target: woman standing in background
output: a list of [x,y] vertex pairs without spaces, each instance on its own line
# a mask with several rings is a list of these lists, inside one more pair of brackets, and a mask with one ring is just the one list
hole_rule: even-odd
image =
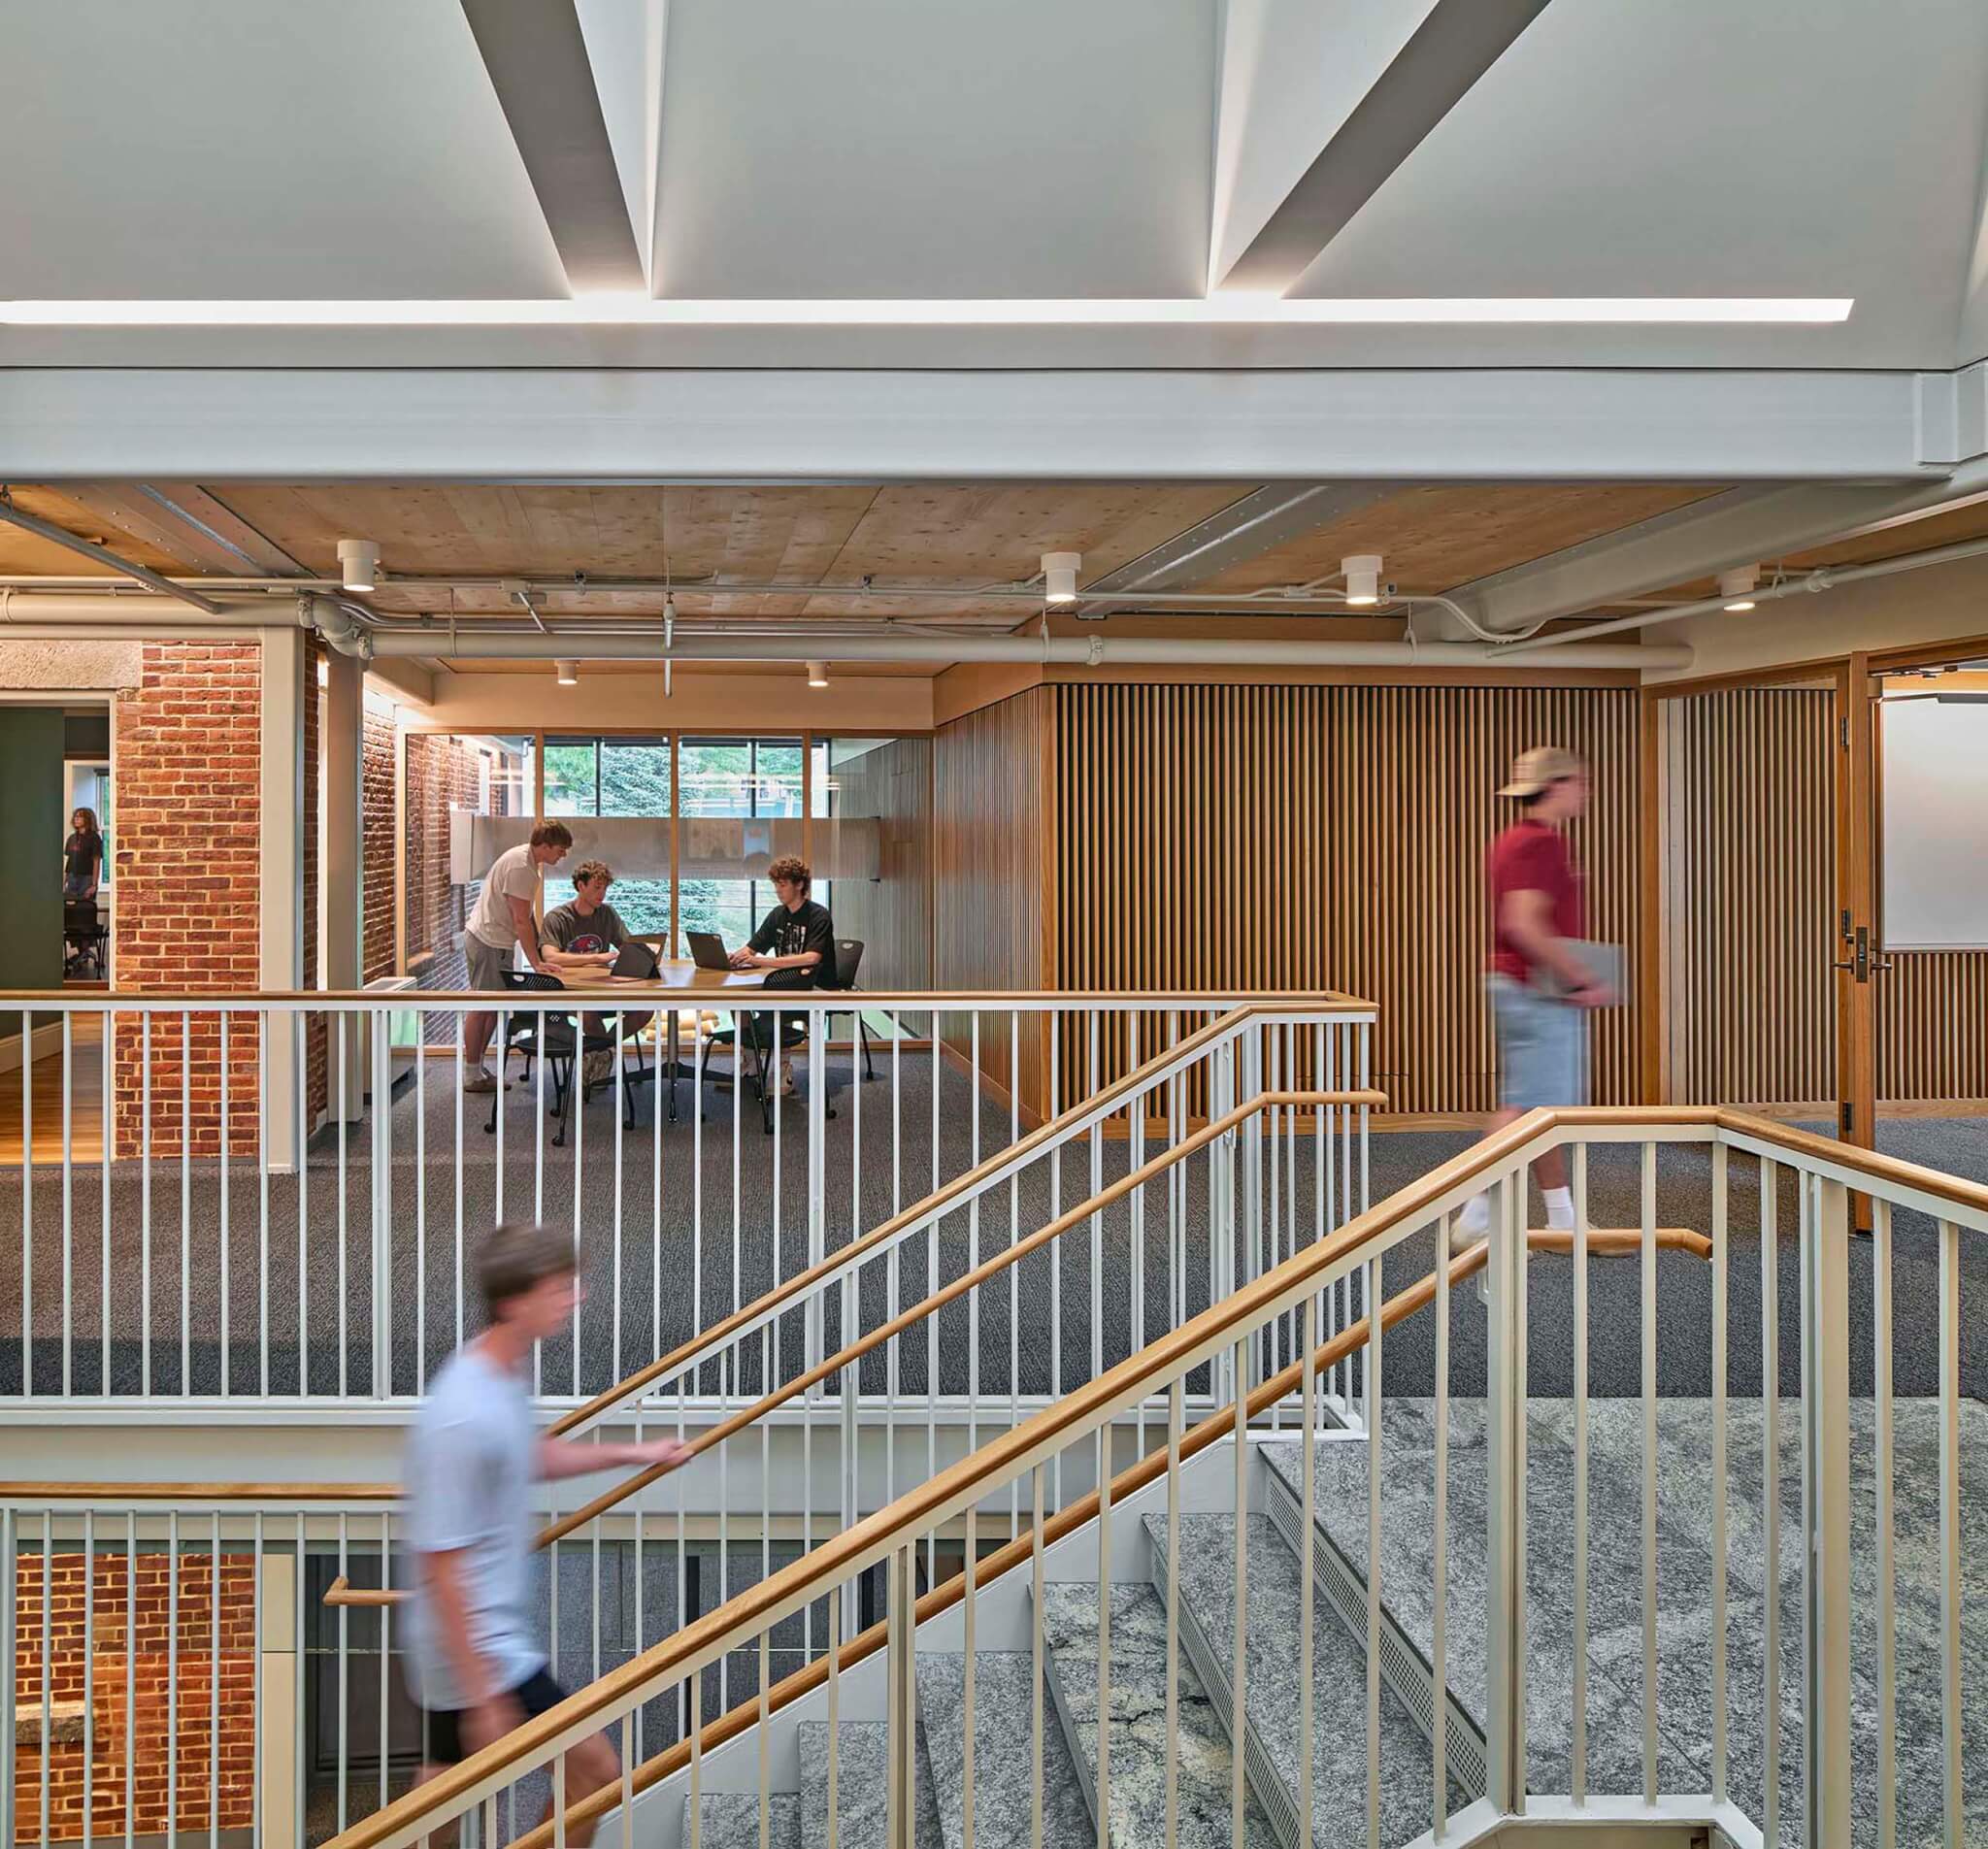
[[72,813],[72,831],[64,844],[64,870],[63,894],[66,901],[94,899],[98,890],[103,852],[103,843],[94,811],[86,808],[80,808]]

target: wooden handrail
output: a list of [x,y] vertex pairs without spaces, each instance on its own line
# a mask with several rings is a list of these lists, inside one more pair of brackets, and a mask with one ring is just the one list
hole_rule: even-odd
[[[825,1380],[990,1279],[1263,1111],[1278,1107],[1373,1106],[1386,1103],[1384,1094],[1366,1089],[1345,1092],[1276,1091],[1264,1093],[1201,1129],[1009,1247],[706,1432],[688,1444],[691,1459],[717,1446],[814,1385]],[[537,1550],[590,1523],[679,1466],[649,1466],[543,1529],[532,1543]],[[406,1591],[362,1594],[333,1585],[322,1601],[329,1605],[395,1603],[407,1597]]]
[[[950,1503],[972,1502],[1008,1482],[1026,1462],[1074,1427],[1103,1418],[1152,1381],[1187,1370],[1241,1332],[1252,1331],[1276,1312],[1279,1300],[1306,1292],[1326,1271],[1496,1166],[1533,1156],[1535,1144],[1560,1127],[1560,1112],[1538,1108],[1473,1145],[1123,1361],[817,1547],[637,1656],[341,1834],[328,1849],[371,1849],[396,1830],[470,1792],[508,1764],[531,1758],[562,1735],[734,1635],[755,1634],[790,1603],[861,1571],[897,1535],[925,1533]],[[1243,1415],[1233,1406],[1197,1426],[1204,1445],[1288,1391],[1302,1375],[1304,1361],[1291,1364],[1246,1398]],[[1712,1108],[1660,1107],[1652,1110],[1616,1108],[1590,1121],[1687,1125],[1717,1124]],[[1366,1339],[1364,1319],[1315,1350],[1314,1366],[1350,1352]],[[1434,1297],[1434,1274],[1402,1294],[1404,1316]],[[1157,1474],[1150,1458],[1128,1472],[1127,1494]],[[1452,1260],[1452,1268],[1481,1265],[1486,1247],[1482,1241]],[[1095,1501],[1062,1511],[1077,1526]],[[607,1790],[596,1816],[619,1799],[619,1785]],[[1382,1329],[1388,1327],[1389,1304],[1382,1304]],[[1012,1543],[988,1565],[1008,1559]]]
[[[268,1004],[312,1006],[364,1004],[383,1009],[441,1006],[500,1012],[505,1006],[559,1006],[546,996],[577,997],[590,1002],[613,998],[627,1007],[651,999],[659,989],[633,984],[584,988],[569,984],[560,991],[521,992],[433,990],[153,990],[0,989],[0,1008],[63,1004],[86,1012],[148,1004],[243,1008]],[[1375,1003],[1338,991],[1268,990],[1130,992],[1123,990],[1014,990],[894,991],[865,990],[774,992],[780,1007],[805,1010],[811,1003],[845,1010],[849,994],[860,996],[862,1006],[946,1012],[977,1005],[993,1007],[1037,1003],[1075,1007],[1109,1003],[1130,1011],[1147,1012],[1269,1005],[1378,1014]],[[725,1001],[757,1007],[756,990],[680,990],[679,994],[699,997],[698,1007]],[[493,1007],[493,995],[509,993],[511,1000]]]
[[[763,1702],[769,1717],[826,1682],[829,1661],[826,1653],[771,1687],[763,1697],[742,1703],[701,1730],[700,1750],[707,1755],[761,1719]],[[1037,1544],[1031,1528],[976,1564],[976,1590],[1030,1562]],[[1383,1335],[1435,1302],[1437,1274],[1433,1271],[1381,1304]],[[1161,1445],[1112,1477],[1111,1500],[1114,1506],[1166,1472],[1167,1450]],[[1087,1524],[1097,1513],[1099,1498],[1094,1490],[1044,1520],[1042,1544],[1045,1549]],[[1236,1429],[1235,1404],[1231,1402],[1183,1435],[1178,1451],[1183,1464]],[[634,1768],[631,1788],[638,1796],[689,1764],[690,1745],[687,1737]],[[1244,1422],[1285,1398],[1302,1383],[1304,1363],[1293,1361],[1246,1396]],[[1321,1373],[1367,1345],[1369,1324],[1364,1316],[1315,1349],[1312,1372]],[[885,1646],[888,1625],[881,1620],[839,1648],[837,1672],[846,1672]],[[914,1623],[938,1616],[962,1601],[966,1583],[963,1571],[923,1595],[914,1605]],[[1640,1230],[1591,1229],[1589,1245],[1598,1253],[1619,1256],[1640,1244]],[[622,1796],[618,1782],[576,1803],[568,1812],[568,1826],[606,1814]],[[1687,1229],[1656,1229],[1659,1249],[1684,1250],[1709,1260],[1711,1240]],[[1487,1241],[1479,1240],[1451,1257],[1449,1268],[1452,1287],[1465,1282],[1485,1265]],[[1552,1230],[1529,1230],[1528,1245],[1541,1250],[1571,1249],[1573,1234]],[[547,1824],[517,1839],[513,1849],[551,1849],[552,1831]]]
[[1194,1059],[1260,1014],[1308,1011],[1298,1005],[1270,1007],[1252,1004],[1227,1012],[1145,1062],[1083,1104],[1073,1106],[1005,1149],[989,1157],[807,1270],[797,1273],[552,1423],[547,1435],[558,1436],[591,1423],[660,1377],[696,1360],[706,1350],[724,1347],[733,1337],[848,1268],[860,1265],[906,1231],[947,1210],[948,1205],[1009,1169],[1024,1167],[1084,1117],[1109,1115],[1171,1065]]

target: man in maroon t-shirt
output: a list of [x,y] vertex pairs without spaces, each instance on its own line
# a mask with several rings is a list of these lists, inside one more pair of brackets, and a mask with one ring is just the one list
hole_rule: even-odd
[[[1557,746],[1542,746],[1521,753],[1499,795],[1519,802],[1523,813],[1495,839],[1487,857],[1486,877],[1492,915],[1492,945],[1486,981],[1496,1038],[1501,1105],[1489,1127],[1493,1133],[1532,1108],[1584,1104],[1587,1098],[1587,1033],[1583,1010],[1611,1004],[1615,998],[1569,945],[1585,934],[1582,879],[1570,855],[1563,827],[1584,809],[1588,793],[1587,768],[1577,756]],[[1534,1165],[1544,1198],[1546,1226],[1572,1228],[1574,1215],[1564,1155],[1555,1149]],[[1489,1196],[1479,1194],[1463,1210],[1459,1230],[1467,1240],[1482,1237],[1489,1226]]]

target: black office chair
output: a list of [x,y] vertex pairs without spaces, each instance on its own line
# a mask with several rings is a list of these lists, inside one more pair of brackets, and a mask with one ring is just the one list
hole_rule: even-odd
[[[836,990],[853,993],[858,988],[857,977],[865,948],[863,941],[838,939],[835,943],[836,957]],[[865,1081],[875,1078],[866,1026],[860,1005],[852,1004],[846,1008],[828,1009],[824,1015],[824,1027],[838,1015],[846,1012],[852,1017],[862,1053]]]
[[[544,1058],[552,1076],[559,1128],[551,1146],[564,1147],[571,1115],[577,1060],[594,1051],[617,1051],[619,1041],[614,1035],[582,1033],[571,1014],[534,1010],[510,1018],[498,1065],[499,1090],[494,1096],[485,1134],[494,1135],[509,1056],[514,1051],[524,1054],[526,1079],[530,1080],[533,1059]],[[506,970],[502,973],[506,991],[535,993],[564,991],[565,985],[558,977],[534,971]],[[626,1127],[634,1127],[632,1096],[622,1087]]]
[[100,979],[104,974],[104,949],[108,935],[94,898],[65,898],[63,930],[65,950],[64,978],[90,975]]

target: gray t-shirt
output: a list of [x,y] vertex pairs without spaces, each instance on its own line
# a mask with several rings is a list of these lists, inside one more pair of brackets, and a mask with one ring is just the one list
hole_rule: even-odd
[[[531,1614],[532,1493],[539,1437],[525,1382],[516,1372],[498,1369],[472,1345],[457,1352],[436,1374],[407,1448],[404,1469],[408,1543],[414,1554],[462,1550],[462,1583],[470,1640],[480,1657],[493,1666],[503,1691],[514,1689],[547,1664],[546,1654],[536,1641]],[[417,1558],[404,1638],[412,1695],[423,1707],[457,1710],[469,1701],[439,1634]]]
[[581,953],[617,949],[629,940],[625,925],[611,904],[602,903],[582,918],[575,903],[569,902],[546,913],[542,923],[542,941],[549,942],[562,951]]

